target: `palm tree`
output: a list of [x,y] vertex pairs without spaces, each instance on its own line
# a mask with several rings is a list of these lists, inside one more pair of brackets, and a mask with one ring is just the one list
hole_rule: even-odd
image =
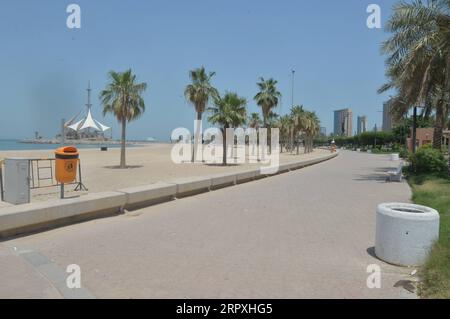
[[280,131],[280,136],[281,142],[280,140],[281,154],[283,151],[283,147],[284,145],[287,152],[287,145],[290,138],[290,134],[292,127],[293,123],[292,118],[288,115],[284,115],[279,118],[277,125]]
[[380,93],[393,88],[397,89],[397,96],[392,99],[393,114],[398,118],[406,114],[412,106],[422,105],[426,108],[423,114],[430,114],[433,108],[436,113],[436,121],[433,145],[437,148],[441,149],[442,132],[445,121],[444,117],[450,105],[450,99],[448,95],[450,91],[450,0],[432,0],[426,1],[416,0],[411,3],[401,2],[394,7],[394,13],[387,25],[387,31],[394,34],[383,44],[382,51],[389,56],[386,61],[389,82],[379,89]]
[[226,133],[227,128],[234,128],[238,127],[242,125],[246,122],[246,115],[247,117],[246,108],[247,102],[245,98],[239,96],[235,93],[227,92],[222,99],[219,95],[216,99],[215,97],[214,106],[207,109],[213,114],[207,120],[212,123],[221,125],[221,129],[223,137],[223,165],[227,165],[227,156]]
[[275,127],[278,122],[279,119],[279,115],[276,113],[272,111],[270,111],[267,120],[267,126],[270,127],[268,128]]
[[[201,123],[202,119],[202,115],[211,99],[216,99],[219,95],[217,89],[212,86],[211,81],[212,78],[215,74],[215,72],[209,72],[208,74],[203,66],[194,70],[190,71],[190,78],[192,83],[186,86],[184,94],[186,99],[194,106],[197,113],[197,120]],[[192,155],[192,163],[196,157],[198,148],[198,144],[201,143],[200,139],[201,129],[200,125],[197,125],[194,135],[194,151]]]
[[320,129],[320,121],[317,116],[315,112],[307,111],[305,113],[305,153],[309,153],[313,151],[313,145],[314,137],[319,133]]
[[248,119],[248,126],[249,128],[253,128],[257,130],[258,130],[262,123],[262,122],[258,113],[254,112],[255,113],[251,113]]
[[147,88],[147,83],[136,83],[136,74],[135,76],[130,69],[124,72],[119,72],[111,71],[109,74],[110,82],[100,94],[100,98],[103,106],[103,115],[109,113],[113,113],[121,125],[121,145],[120,168],[126,168],[126,127],[128,123],[139,118],[145,112],[145,103],[142,94]]
[[[262,76],[257,84],[259,91],[255,96],[254,99],[256,101],[257,105],[261,107],[262,112],[263,116],[263,123],[264,127],[268,129],[268,142],[270,139],[270,127],[268,124],[270,117],[272,109],[276,107],[279,103],[281,97],[281,93],[277,90],[276,86],[278,82],[272,78],[265,80]],[[269,152],[271,151],[270,146],[271,143],[269,143]]]
[[292,119],[293,123],[293,129],[291,133],[292,134],[291,139],[292,146],[291,149],[293,151],[295,145],[297,150],[297,155],[299,155],[299,145],[298,138],[300,133],[304,131],[308,124],[307,122],[307,118],[306,113],[302,105],[301,106],[297,105],[291,108],[291,113],[290,115]]

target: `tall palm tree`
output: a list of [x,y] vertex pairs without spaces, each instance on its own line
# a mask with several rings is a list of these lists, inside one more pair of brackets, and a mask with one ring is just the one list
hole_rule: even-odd
[[226,133],[226,128],[235,128],[245,124],[247,115],[246,110],[247,101],[244,97],[239,97],[236,93],[228,92],[222,97],[216,97],[214,102],[214,106],[207,109],[213,114],[207,120],[212,123],[221,125],[221,129],[223,137],[223,165],[227,165],[227,156]]
[[[215,74],[215,72],[209,72],[208,74],[203,66],[194,70],[190,71],[190,78],[192,82],[186,86],[184,94],[186,99],[194,106],[197,113],[197,119],[201,124],[202,118],[202,114],[206,109],[210,100],[214,100],[215,98],[219,96],[217,89],[212,86],[211,81],[212,78]],[[192,161],[193,163],[197,155],[198,145],[201,141],[200,142],[201,128],[199,124],[195,129],[194,138],[194,151],[192,155]]]
[[444,117],[450,104],[449,94],[450,90],[450,0],[415,0],[411,3],[401,2],[394,7],[394,12],[387,24],[386,30],[394,34],[383,44],[382,51],[389,56],[386,61],[387,67],[387,75],[389,82],[380,89],[380,93],[395,87],[398,94],[392,101],[393,112],[398,118],[407,113],[412,106],[423,105],[428,109],[423,114],[429,114],[432,107],[436,114],[435,132],[433,146],[441,149],[442,132],[445,121]]
[[[265,80],[262,76],[257,84],[259,91],[254,98],[258,106],[260,106],[262,111],[263,117],[263,123],[264,127],[268,129],[268,142],[270,139],[270,127],[268,121],[269,121],[272,109],[278,105],[281,98],[281,93],[277,90],[276,86],[278,82],[272,78]],[[269,144],[269,153],[271,150],[271,143],[267,143]]]
[[124,72],[119,72],[111,71],[109,74],[110,83],[106,87],[100,94],[100,98],[103,106],[103,115],[110,113],[114,114],[117,119],[121,124],[121,145],[120,168],[126,168],[126,127],[128,123],[139,118],[145,112],[145,103],[142,94],[147,88],[147,83],[136,83],[136,75],[134,75],[130,69]]

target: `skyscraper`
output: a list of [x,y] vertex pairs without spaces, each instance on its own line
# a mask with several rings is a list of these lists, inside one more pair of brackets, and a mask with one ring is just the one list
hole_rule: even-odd
[[344,136],[349,137],[353,136],[353,127],[352,122],[353,124],[352,110],[347,108],[348,109],[343,109],[334,111],[334,134],[340,136]]
[[359,134],[363,133],[367,131],[367,124],[368,126],[367,117],[365,116],[358,116],[357,121],[357,134]]
[[392,118],[392,116],[390,112],[391,110],[391,105],[389,102],[385,102],[383,105],[383,115],[382,130],[385,131],[391,131],[393,123]]

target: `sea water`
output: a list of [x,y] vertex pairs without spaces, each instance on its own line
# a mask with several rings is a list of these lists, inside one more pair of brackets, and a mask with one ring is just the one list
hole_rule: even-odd
[[[3,139],[5,140],[0,139],[0,151],[19,150],[50,150],[58,148],[60,144],[42,144],[22,143],[18,140]],[[106,146],[109,148],[121,147],[117,144],[105,144],[99,143],[97,144],[74,144],[78,148],[99,148],[102,146]],[[128,148],[131,145],[127,145]]]

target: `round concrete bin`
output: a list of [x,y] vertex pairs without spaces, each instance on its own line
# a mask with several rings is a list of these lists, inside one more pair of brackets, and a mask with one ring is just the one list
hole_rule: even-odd
[[401,203],[384,203],[377,206],[375,255],[382,260],[392,264],[404,266],[418,266],[424,263],[431,248],[434,242],[438,240],[439,234],[439,213],[435,210],[428,207],[417,205]]
[[399,153],[394,153],[390,154],[390,157],[391,161],[399,161]]

